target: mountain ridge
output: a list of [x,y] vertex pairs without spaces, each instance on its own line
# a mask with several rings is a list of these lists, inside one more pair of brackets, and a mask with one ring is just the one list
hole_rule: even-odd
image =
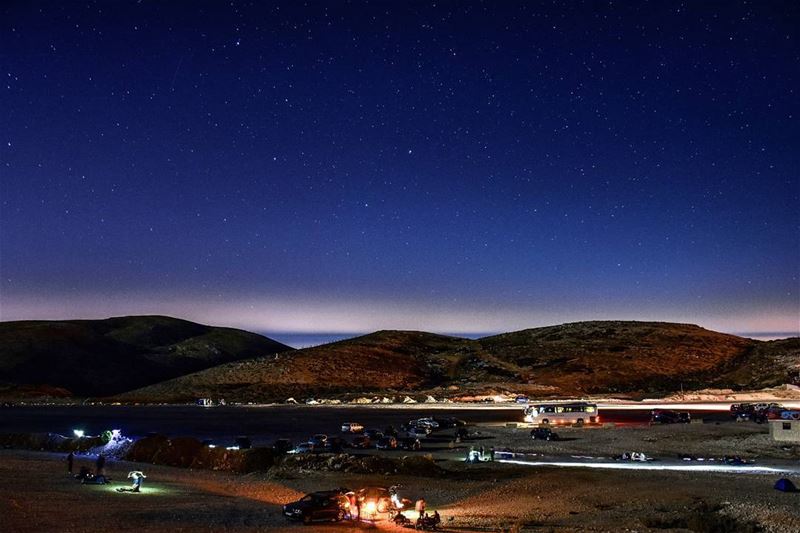
[[260,335],[231,328],[214,327],[175,318],[157,315],[110,317],[100,320],[16,321],[0,322],[0,392],[12,397],[16,392],[32,396],[39,390],[57,389],[56,396],[102,396],[115,394],[228,362],[263,354],[286,351],[292,348]]
[[[697,389],[709,386],[771,386],[787,382],[800,364],[800,349],[792,342],[774,344],[711,331],[692,324],[626,321],[589,321],[541,327],[471,339],[416,331],[381,330],[357,337],[300,350],[269,360],[263,358],[226,364],[118,396],[127,401],[188,401],[197,396],[223,397],[233,401],[253,402],[278,401],[290,396],[339,396],[349,394],[432,394],[443,396],[510,390],[524,393],[558,395],[673,393],[681,388]],[[758,365],[769,360],[774,367],[765,377]]]

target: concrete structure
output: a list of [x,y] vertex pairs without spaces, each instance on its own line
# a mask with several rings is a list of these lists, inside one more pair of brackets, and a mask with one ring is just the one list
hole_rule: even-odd
[[800,420],[769,420],[770,431],[770,435],[773,440],[777,442],[795,443],[800,445]]

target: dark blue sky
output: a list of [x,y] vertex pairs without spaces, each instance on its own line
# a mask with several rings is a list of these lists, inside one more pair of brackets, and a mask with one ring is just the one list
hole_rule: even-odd
[[133,313],[162,313],[268,331],[363,331],[380,328],[412,328],[453,332],[495,331],[590,318],[633,318],[688,321],[731,332],[797,331],[800,312],[800,44],[800,5],[796,2],[434,2],[284,2],[142,2],[4,2],[0,18],[2,203],[0,207],[0,319],[89,317]]

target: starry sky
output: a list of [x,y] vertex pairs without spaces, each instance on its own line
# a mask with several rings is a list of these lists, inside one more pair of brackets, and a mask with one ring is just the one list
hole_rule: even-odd
[[394,327],[453,333],[496,332],[584,319],[639,319],[690,322],[723,331],[770,336],[798,334],[800,311],[800,2],[302,2],[9,1],[0,7],[0,319],[98,318],[112,315],[158,313],[266,332],[338,334]]

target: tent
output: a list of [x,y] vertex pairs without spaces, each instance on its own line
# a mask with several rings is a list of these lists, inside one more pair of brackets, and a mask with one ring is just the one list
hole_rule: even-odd
[[797,492],[798,490],[794,483],[788,479],[782,478],[775,483],[774,488],[777,490],[784,492]]

